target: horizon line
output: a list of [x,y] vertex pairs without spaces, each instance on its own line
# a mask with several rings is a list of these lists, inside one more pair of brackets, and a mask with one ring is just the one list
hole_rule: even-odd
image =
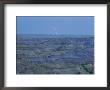
[[[55,36],[62,35],[78,35],[78,34],[56,34],[58,35],[54,34],[27,34],[21,33],[23,34],[21,34],[20,33],[15,35],[19,35],[57,35]],[[87,36],[93,36],[95,35],[90,35],[90,34]],[[79,34],[79,36],[80,35],[82,34]],[[83,33],[82,35],[84,35]]]

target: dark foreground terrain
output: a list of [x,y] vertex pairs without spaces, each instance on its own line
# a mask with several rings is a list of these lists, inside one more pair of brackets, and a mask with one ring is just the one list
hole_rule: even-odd
[[16,73],[19,74],[94,74],[94,38],[89,36],[77,37],[68,37],[64,36],[60,37],[50,36],[51,37],[46,36],[40,37],[41,36],[25,35],[17,35],[16,50]]

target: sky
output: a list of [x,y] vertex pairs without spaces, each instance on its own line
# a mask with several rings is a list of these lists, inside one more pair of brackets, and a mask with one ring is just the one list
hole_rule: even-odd
[[47,35],[45,34],[52,35],[94,35],[94,17],[92,16],[17,16],[16,19],[16,24],[17,34],[43,34]]

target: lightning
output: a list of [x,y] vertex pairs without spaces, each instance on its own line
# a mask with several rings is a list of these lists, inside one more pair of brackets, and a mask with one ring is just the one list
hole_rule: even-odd
[[54,29],[55,35],[58,35],[57,29],[55,27]]

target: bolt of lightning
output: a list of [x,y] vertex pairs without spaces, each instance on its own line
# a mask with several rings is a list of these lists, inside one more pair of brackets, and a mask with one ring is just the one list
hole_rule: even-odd
[[54,28],[55,34],[56,35],[58,35],[56,28]]

